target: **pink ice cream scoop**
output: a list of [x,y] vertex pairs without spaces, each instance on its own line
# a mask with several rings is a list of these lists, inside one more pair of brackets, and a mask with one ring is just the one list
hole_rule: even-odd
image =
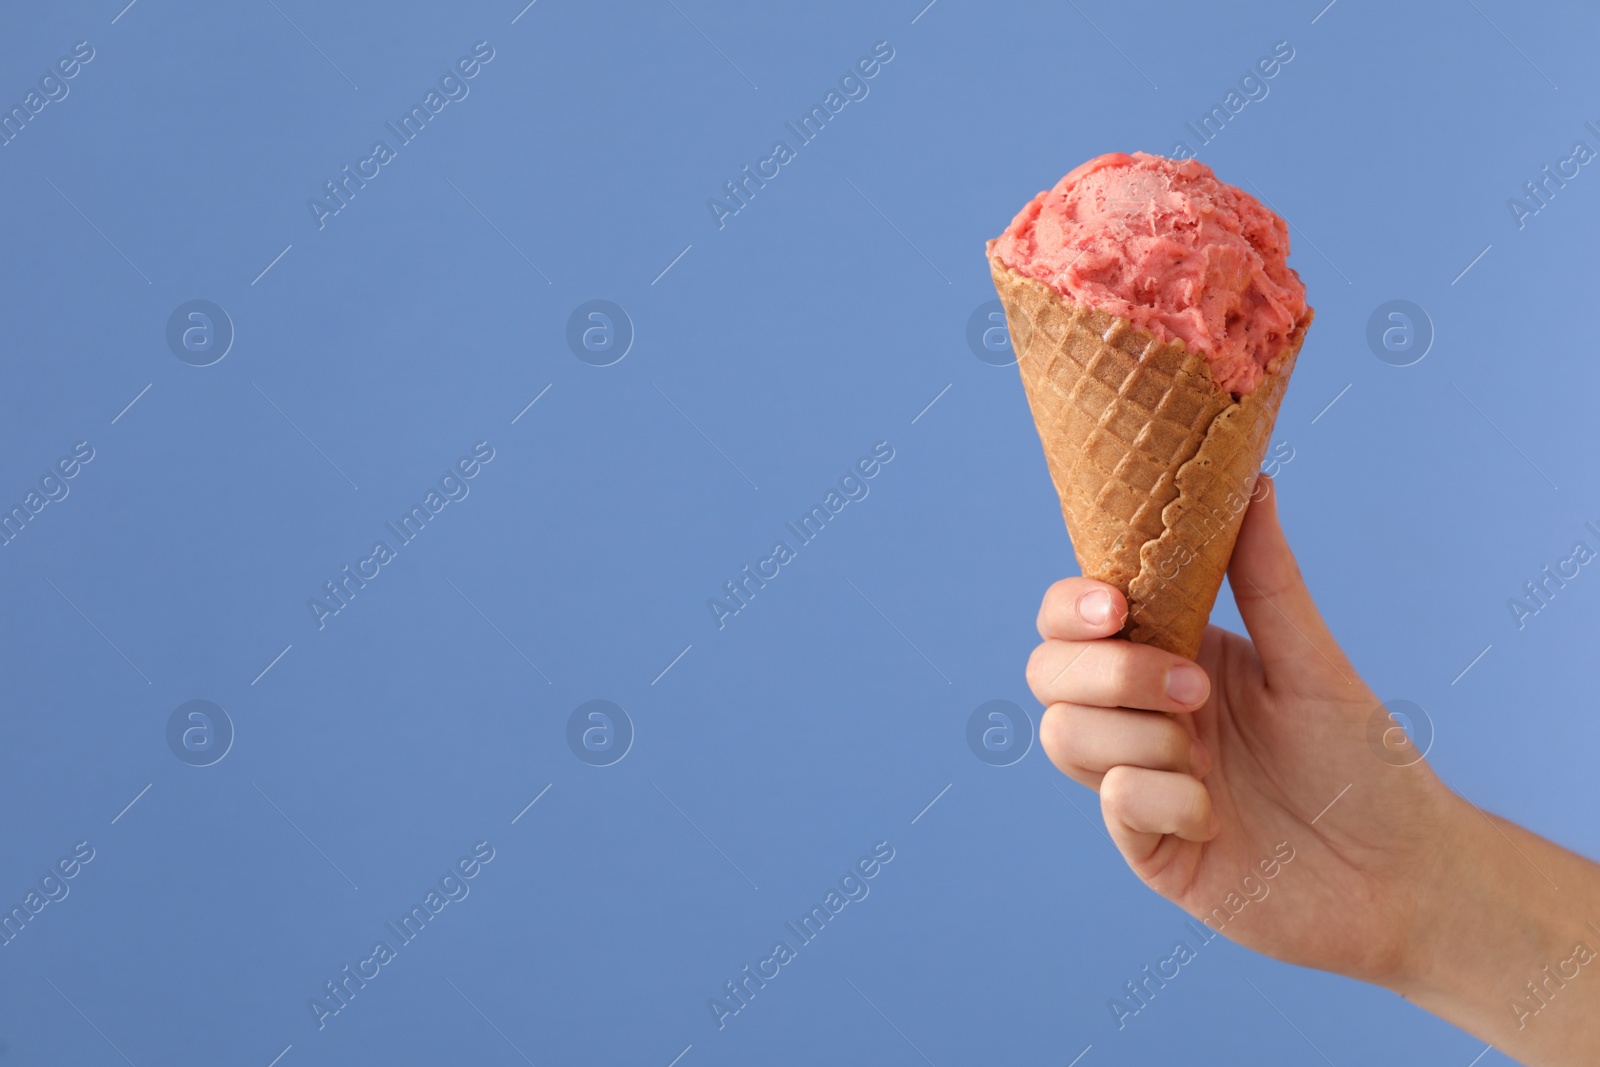
[[1039,280],[1075,302],[1126,319],[1165,342],[1179,341],[1206,359],[1217,385],[1239,397],[1252,391],[1287,345],[1306,309],[1304,284],[1287,263],[1289,237],[1286,222],[1247,193],[1218,180],[1208,166],[1195,160],[1178,161],[1138,152],[1105,154],[1079,166],[1024,207],[993,246],[993,254],[1017,273]]

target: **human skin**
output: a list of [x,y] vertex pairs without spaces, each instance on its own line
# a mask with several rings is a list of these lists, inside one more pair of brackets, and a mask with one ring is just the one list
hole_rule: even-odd
[[1278,521],[1275,492],[1265,476],[1242,526],[1228,576],[1250,640],[1211,626],[1195,661],[1113,637],[1125,617],[1126,603],[1116,588],[1085,578],[1065,578],[1046,593],[1037,624],[1044,641],[1028,660],[1027,681],[1047,710],[1040,726],[1041,746],[1062,773],[1099,792],[1104,823],[1126,862],[1148,886],[1198,919],[1209,915],[1285,841],[1295,856],[1277,872],[1270,899],[1246,907],[1221,928],[1226,936],[1267,956],[1384,986],[1529,1065],[1562,1067],[1600,1062],[1600,866],[1480,809],[1444,785],[1424,760],[1400,767],[1373,751],[1368,728],[1380,703],[1334,640],[1312,600]]

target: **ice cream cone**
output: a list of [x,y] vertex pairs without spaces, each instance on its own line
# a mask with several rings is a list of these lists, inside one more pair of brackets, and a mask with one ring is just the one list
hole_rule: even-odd
[[1076,303],[1045,284],[1015,272],[994,256],[990,241],[990,267],[1007,320],[1028,400],[1082,574],[1119,587],[1130,606],[1122,636],[1191,658],[1196,655],[1271,436],[1280,403],[1313,312],[1307,308],[1282,351],[1253,390],[1238,400],[1215,382],[1206,360],[1178,342],[1164,342],[1124,320]]

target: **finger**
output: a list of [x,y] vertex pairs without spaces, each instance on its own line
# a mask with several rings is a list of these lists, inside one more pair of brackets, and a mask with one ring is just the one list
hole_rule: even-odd
[[1046,639],[1083,640],[1109,636],[1121,629],[1127,614],[1126,598],[1116,587],[1089,578],[1072,577],[1054,583],[1044,597],[1038,617],[1037,626],[1041,637]]
[[1199,775],[1209,769],[1209,758],[1200,744],[1173,718],[1141,712],[1061,703],[1048,708],[1040,724],[1040,742],[1048,757],[1062,772],[1087,787],[1098,789],[1104,774],[1113,767],[1125,765]]
[[1036,698],[1044,705],[1064,702],[1105,707],[1120,707],[1169,712],[1190,712],[1202,705],[1210,692],[1210,680],[1197,664],[1159,648],[1114,639],[1085,642],[1047,641],[1035,649],[1027,666],[1027,680]]
[[1252,496],[1230,564],[1229,579],[1238,609],[1271,683],[1274,677],[1325,677],[1353,684],[1356,674],[1321,617],[1285,537],[1277,512],[1277,493],[1271,479],[1262,474]]
[[1109,833],[1126,860],[1136,868],[1150,858],[1166,835],[1175,835],[1186,840],[1199,842],[1211,840],[1217,833],[1209,792],[1202,783],[1186,774],[1129,766],[1118,766],[1106,771],[1100,789],[1102,812]]

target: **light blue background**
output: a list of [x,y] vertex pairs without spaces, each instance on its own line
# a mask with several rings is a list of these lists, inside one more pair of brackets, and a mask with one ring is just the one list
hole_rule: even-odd
[[[1440,773],[1475,801],[1590,855],[1600,854],[1592,668],[1600,579],[1586,570],[1519,631],[1505,603],[1599,519],[1591,313],[1599,177],[1589,165],[1519,230],[1505,202],[1600,120],[1594,13],[1577,4],[1444,3],[978,4],[963,0],[757,5],[712,0],[421,4],[80,0],[0,14],[0,105],[9,110],[81,39],[96,56],[0,155],[5,361],[0,373],[0,499],[9,509],[80,439],[96,457],[0,556],[5,755],[2,902],[7,909],[81,839],[97,856],[0,956],[0,1064],[536,1063],[1061,1064],[1227,1063],[1468,1064],[1484,1045],[1383,992],[1213,943],[1119,1033],[1106,1002],[1185,933],[1181,913],[1143,889],[1097,829],[1096,801],[1032,751],[1014,767],[985,766],[966,748],[966,718],[983,701],[1008,698],[1038,716],[1022,676],[1039,595],[1074,566],[1016,372],[979,361],[964,340],[968,315],[993,297],[982,250],[1026,200],[1080,161],[1112,149],[1166,151],[1280,39],[1296,56],[1200,155],[1225,179],[1257,189],[1293,223],[1294,258],[1318,313],[1275,435],[1295,456],[1278,474],[1286,524],[1323,611],[1376,691],[1427,709]],[[470,488],[320,632],[305,604],[482,439],[496,451]],[[705,604],[881,439],[896,451],[870,487],[720,632]],[[321,1032],[307,1003],[480,839],[496,859]],[[706,1005],[880,840],[896,858],[723,1030]],[[482,39],[495,59],[322,230],[306,204]],[[705,205],[882,40],[895,58],[722,230]],[[569,313],[595,297],[622,305],[637,334],[627,358],[603,369],[579,361],[564,341]],[[224,307],[238,334],[226,359],[197,369],[167,349],[167,316],[196,297]],[[196,697],[223,706],[238,734],[221,763],[188,767],[166,746],[168,715]],[[637,737],[621,763],[586,766],[564,741],[572,709],[600,697],[626,708]],[[1391,298],[1421,304],[1437,333],[1426,359],[1396,369],[1367,347],[1367,317]]]

